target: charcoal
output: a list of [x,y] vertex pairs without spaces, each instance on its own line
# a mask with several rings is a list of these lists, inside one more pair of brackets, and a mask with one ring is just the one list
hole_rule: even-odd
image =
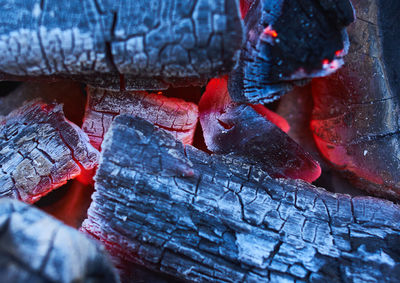
[[353,21],[353,11],[351,3],[347,0],[330,0],[322,1],[300,0],[259,0],[253,2],[244,20],[246,29],[246,42],[241,52],[239,64],[231,73],[229,83],[229,92],[233,100],[238,102],[261,103],[270,102],[277,99],[282,95],[286,93],[296,85],[303,84],[310,78],[329,75],[338,69],[343,63],[343,58],[348,48],[348,42],[345,27]]
[[135,264],[185,280],[200,282],[323,282],[363,282],[367,281],[394,282],[400,277],[400,207],[388,201],[369,197],[358,197],[352,198],[347,195],[333,194],[299,180],[273,179],[258,166],[248,164],[240,158],[216,155],[211,156],[190,146],[185,147],[170,134],[137,117],[122,115],[115,119],[105,137],[100,165],[96,177],[96,185],[88,215],[81,229],[101,240],[116,260],[124,264],[122,281],[129,282],[134,279],[127,275]]
[[359,20],[349,28],[351,46],[348,57],[348,64],[336,74],[328,78],[315,80],[312,87],[314,101],[313,120],[311,125],[315,140],[321,153],[330,163],[356,186],[372,194],[400,201],[400,95],[400,65],[399,61],[400,55],[398,50],[400,26],[398,15],[393,11],[399,11],[400,5],[398,1],[353,1]]
[[248,159],[248,164],[258,164],[273,177],[281,177],[297,179],[302,179],[309,182],[316,180],[321,175],[321,169],[319,165],[316,161],[285,133],[262,115],[258,112],[264,113],[268,113],[264,106],[258,105],[255,107],[250,105],[233,103],[230,98],[227,89],[227,83],[225,79],[214,79],[208,85],[205,94],[203,95],[199,105],[200,119],[206,144],[209,150],[215,153],[224,154],[230,154],[236,156],[241,156]]
[[0,119],[0,197],[8,196],[22,200],[29,203],[35,202],[41,197],[87,170],[93,169],[97,165],[99,152],[91,146],[85,133],[77,126],[65,119],[61,104],[46,104],[41,102],[33,101],[12,112],[6,117]]
[[0,79],[52,78],[71,78],[94,85],[118,89],[123,85],[123,88],[140,90],[149,89],[164,89],[171,85],[186,85],[204,83],[208,78],[229,72],[236,62],[242,42],[242,26],[237,0],[200,0],[176,1],[170,0],[124,1],[120,0],[90,1],[66,1],[16,0],[11,4],[6,0],[1,0],[0,5],[1,9],[0,26]]
[[116,91],[97,88],[87,86],[88,100],[85,113],[84,122],[82,128],[87,133],[92,144],[95,148],[100,149],[103,138],[109,127],[113,119],[120,114],[129,114],[141,117],[160,127],[166,129],[185,144],[191,144],[192,142],[198,118],[198,110],[197,105],[183,101],[185,100],[174,98],[169,98],[157,93],[150,93],[142,91]]
[[89,239],[77,231],[65,225],[36,208],[15,200],[5,198],[0,200],[0,282],[7,282],[79,282],[119,282],[118,278],[104,249],[97,243]]

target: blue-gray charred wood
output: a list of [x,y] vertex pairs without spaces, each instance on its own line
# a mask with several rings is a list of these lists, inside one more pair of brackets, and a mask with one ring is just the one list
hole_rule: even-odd
[[21,79],[28,77],[63,77],[72,78],[99,86],[120,88],[120,82],[128,89],[166,89],[170,84],[179,85],[202,83],[209,78],[229,72],[235,63],[242,43],[242,26],[237,0],[187,0],[183,1],[163,0],[141,0],[137,1],[103,0],[90,1],[28,0],[18,0],[14,1],[0,0],[0,78]]
[[369,193],[394,200],[400,201],[400,47],[400,24],[399,17],[400,1],[354,0],[353,2],[358,20],[348,28],[351,45],[345,66],[331,77],[318,79],[313,82],[312,89],[314,101],[314,107],[311,127],[317,144],[322,154],[331,164],[336,169],[341,172],[359,188]]
[[247,36],[245,45],[241,52],[240,62],[231,74],[229,84],[229,92],[233,100],[239,102],[262,103],[273,101],[291,89],[294,84],[304,84],[304,80],[319,76],[325,76],[337,70],[343,63],[342,59],[348,48],[348,42],[345,27],[353,21],[353,10],[351,4],[348,0],[333,1],[299,0],[258,0],[253,3],[244,20]]
[[87,170],[91,170],[97,165],[99,153],[95,148],[90,145],[88,136],[77,126],[65,119],[61,104],[47,104],[33,101],[28,103],[12,112],[6,117],[0,117],[0,198],[5,196],[12,197],[31,203],[36,201],[41,197]]
[[334,194],[301,181],[273,179],[258,167],[245,164],[241,159],[215,155],[211,156],[190,146],[185,147],[171,135],[143,120],[127,116],[119,116],[114,121],[105,139],[92,203],[81,229],[100,239],[123,268],[124,280],[129,281],[130,262],[186,280],[202,282],[260,282],[264,281],[281,282],[362,282],[369,281],[392,282],[400,277],[400,208],[388,201],[367,197],[350,197],[346,195]]
[[103,247],[89,239],[77,231],[65,225],[36,208],[17,201],[6,198],[0,200],[0,282],[27,282],[58,282],[62,283],[79,282],[119,282],[118,277]]

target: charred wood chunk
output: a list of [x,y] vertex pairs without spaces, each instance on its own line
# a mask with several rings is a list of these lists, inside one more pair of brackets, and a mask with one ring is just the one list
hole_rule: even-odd
[[77,231],[65,225],[36,208],[17,201],[6,198],[0,200],[0,282],[7,282],[118,282],[118,278],[104,249]]
[[351,42],[347,65],[336,74],[326,79],[314,80],[312,88],[314,103],[314,108],[311,126],[317,146],[324,157],[337,169],[341,171],[357,186],[379,196],[400,200],[400,85],[399,41],[400,24],[398,15],[392,11],[399,11],[400,3],[396,1],[383,2],[377,1],[353,1],[359,20],[348,28]]
[[82,128],[88,135],[93,146],[100,149],[103,138],[114,118],[120,114],[129,114],[140,117],[168,131],[185,144],[190,144],[192,143],[195,130],[198,119],[198,110],[197,105],[185,101],[181,99],[164,97],[162,94],[149,93],[144,91],[114,91],[87,86],[88,98],[88,102],[86,107],[86,111]]
[[149,89],[165,88],[170,84],[188,84],[220,74],[229,72],[235,63],[236,55],[242,44],[242,27],[238,5],[235,0],[192,0],[184,1],[162,0],[136,1],[106,0],[100,1],[16,0],[11,6],[7,0],[0,0],[1,13],[0,22],[0,70],[4,77],[41,76],[73,77],[93,84],[119,88],[120,74],[125,75],[126,88]]
[[53,104],[46,104],[39,102],[31,102],[12,112],[7,117],[0,119],[0,197],[9,196],[31,203],[37,200],[44,195],[85,171],[93,168],[97,165],[99,152],[90,145],[87,135],[80,128],[65,119],[61,105]]
[[[235,156],[240,156],[247,159],[249,164],[258,164],[273,177],[281,177],[297,179],[302,179],[309,182],[316,180],[321,175],[321,169],[318,163],[294,141],[286,134],[264,116],[271,116],[265,107],[261,105],[243,105],[232,102],[229,96],[227,88],[227,82],[224,78],[211,80],[208,85],[205,93],[202,97],[199,105],[200,115],[200,120],[206,144],[209,150],[215,153],[224,154],[232,154]],[[289,128],[287,122],[282,118],[277,115],[272,117],[277,121],[281,123],[286,122],[285,128]]]
[[347,195],[332,194],[301,181],[270,178],[260,167],[247,165],[242,159],[216,155],[210,156],[190,146],[185,147],[166,132],[137,117],[119,116],[114,120],[103,144],[102,161],[96,176],[96,190],[82,230],[100,239],[114,257],[124,263],[124,280],[129,281],[130,262],[143,265],[150,269],[163,272],[183,279],[204,282],[320,281],[339,282],[372,281],[389,282],[399,278],[400,263],[400,207],[384,200],[362,197],[351,198]]
[[304,83],[302,80],[320,76],[325,76],[337,70],[343,63],[342,58],[348,50],[348,42],[345,27],[353,21],[353,11],[351,3],[347,0],[332,0],[322,1],[300,0],[258,0],[253,3],[245,18],[245,23],[247,36],[245,45],[241,52],[240,60],[238,65],[231,74],[229,84],[229,90],[233,100],[241,102],[259,103],[273,101],[291,89],[294,84]]

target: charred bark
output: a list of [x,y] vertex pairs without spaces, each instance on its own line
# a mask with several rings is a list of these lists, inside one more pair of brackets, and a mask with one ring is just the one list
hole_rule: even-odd
[[294,84],[302,84],[304,79],[320,76],[325,76],[337,70],[343,63],[342,58],[348,50],[348,42],[345,27],[353,21],[353,10],[351,4],[348,0],[331,1],[287,0],[258,0],[253,2],[245,18],[245,24],[247,37],[245,45],[241,52],[239,64],[230,75],[229,86],[229,92],[233,100],[239,102],[262,103],[273,101],[291,89]]
[[65,225],[35,208],[12,199],[0,199],[0,281],[5,282],[104,282],[115,282],[119,281],[108,257],[105,253],[104,249],[75,230]]
[[66,120],[63,114],[61,105],[32,102],[10,113],[7,117],[0,119],[0,197],[9,196],[28,202],[34,202],[44,195],[82,173],[83,171],[92,169],[97,165],[99,152],[91,146],[87,137],[80,128]]
[[142,91],[114,91],[87,86],[88,100],[82,129],[87,133],[93,146],[100,149],[103,138],[109,127],[113,119],[120,114],[128,114],[140,117],[168,131],[185,144],[191,144],[192,142],[198,119],[198,110],[197,105],[185,101],[181,99],[165,97],[161,94],[150,93]]
[[348,64],[336,74],[329,78],[314,80],[313,85],[314,110],[311,125],[316,143],[323,156],[337,169],[345,174],[358,188],[366,190],[370,193],[399,201],[400,197],[400,65],[399,39],[400,25],[397,13],[400,9],[400,1],[353,1],[356,11],[358,20],[348,28],[351,42],[350,52],[347,58]]
[[6,0],[1,0],[0,5],[1,13],[0,24],[0,77],[12,79],[41,76],[54,76],[72,78],[95,85],[120,89],[121,74],[127,89],[160,89],[167,88],[169,84],[186,85],[204,81],[211,77],[229,72],[235,63],[236,55],[242,44],[242,29],[238,5],[235,0],[205,0],[173,1],[169,0],[113,1],[104,0],[100,1],[17,0],[10,3]]
[[400,275],[400,208],[389,201],[365,197],[352,198],[346,195],[332,194],[301,181],[272,179],[257,166],[250,166],[238,159],[221,156],[210,156],[190,146],[185,147],[169,134],[138,118],[119,116],[114,121],[104,141],[101,163],[96,178],[96,190],[82,230],[100,239],[116,259],[123,263],[124,280],[129,280],[130,262],[135,263],[187,280],[206,282],[250,282],[273,281],[299,282],[314,281],[338,282],[371,281],[389,282],[397,280]]

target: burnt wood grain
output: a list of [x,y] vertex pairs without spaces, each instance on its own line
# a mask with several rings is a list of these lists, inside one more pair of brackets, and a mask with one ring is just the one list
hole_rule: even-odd
[[77,231],[65,225],[36,208],[15,200],[6,198],[0,200],[0,282],[60,282],[64,283],[81,282],[120,282],[103,247]]
[[120,265],[124,281],[129,282],[133,263],[186,280],[201,282],[323,282],[360,282],[369,281],[392,282],[400,277],[400,208],[390,202],[369,197],[351,197],[347,195],[334,194],[300,181],[273,179],[258,167],[245,164],[241,159],[215,155],[211,156],[190,146],[185,147],[166,132],[141,119],[127,116],[118,116],[114,121],[105,139],[99,169],[96,176],[96,190],[82,230],[101,240]]
[[99,153],[95,148],[90,145],[89,140],[85,133],[77,126],[65,119],[61,104],[47,104],[35,101],[28,103],[12,112],[6,117],[0,118],[0,197],[10,196],[31,203],[36,201],[41,197],[87,170],[93,169],[97,165]]
[[208,78],[229,72],[235,63],[242,43],[242,28],[238,3],[234,0],[187,0],[183,1],[163,0],[116,1],[112,0],[76,0],[72,1],[46,0],[19,0],[13,1],[1,0],[0,5],[0,78],[21,79],[28,77],[63,77],[72,78],[95,85],[119,89],[122,75],[123,86],[129,89],[163,89],[171,85],[182,85],[202,83]]

